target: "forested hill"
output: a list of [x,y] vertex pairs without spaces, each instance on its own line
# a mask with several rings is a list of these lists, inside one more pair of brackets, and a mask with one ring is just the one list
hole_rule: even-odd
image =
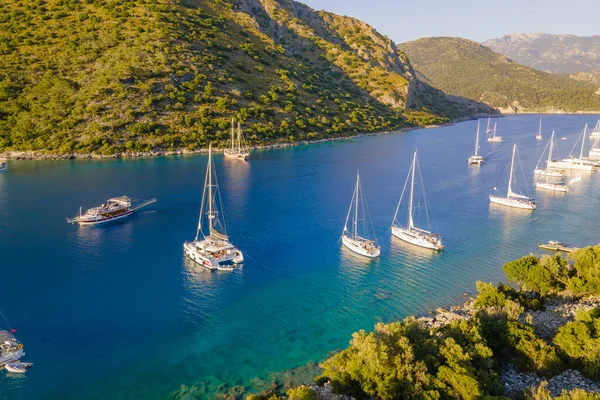
[[292,0],[111,0],[7,0],[0,3],[0,152],[12,150],[40,150],[61,154],[94,152],[104,154],[124,152],[206,147],[209,142],[218,145],[226,143],[231,116],[242,122],[246,136],[252,144],[313,139],[435,123],[471,114],[492,112],[489,107],[449,96],[416,80],[410,62],[392,41],[359,20],[314,10]]
[[433,37],[400,44],[399,48],[407,54],[416,70],[423,75],[424,80],[447,93],[486,103],[505,112],[600,112],[600,93],[596,84],[536,70],[519,64],[503,56],[476,42],[464,39],[445,37]]

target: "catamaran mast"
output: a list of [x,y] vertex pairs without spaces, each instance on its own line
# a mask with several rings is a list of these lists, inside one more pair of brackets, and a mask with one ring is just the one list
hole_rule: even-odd
[[415,151],[413,158],[412,168],[411,183],[409,202],[408,213],[408,229],[412,229],[414,225],[413,224],[412,210],[413,208],[413,194],[414,184],[415,172],[416,162],[417,152]]
[[580,155],[579,159],[582,159],[583,155],[585,141],[587,130],[587,128],[588,124],[586,123],[584,127],[583,135],[582,140],[582,144],[581,148]]
[[475,156],[478,156],[479,140],[480,126],[480,122],[478,121],[476,137],[475,152]]
[[212,220],[214,219],[212,207],[213,206],[212,201],[212,154],[211,147],[209,144],[209,149],[208,172],[208,213],[207,211],[209,222],[209,236],[212,234],[213,222]]
[[550,144],[548,157],[547,166],[549,166],[551,161],[552,161],[553,143],[554,141],[554,131],[553,129],[550,141]]
[[514,167],[514,163],[516,150],[516,144],[514,144],[513,148],[513,152],[512,157],[510,174],[508,186],[507,198],[510,198],[510,195],[513,193],[511,189],[512,187],[512,183]]

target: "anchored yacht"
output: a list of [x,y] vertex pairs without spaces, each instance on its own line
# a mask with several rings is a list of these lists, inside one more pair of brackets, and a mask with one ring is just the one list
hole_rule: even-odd
[[81,225],[95,225],[117,220],[130,216],[137,210],[141,208],[156,202],[155,198],[147,200],[142,200],[140,204],[132,205],[133,199],[127,196],[122,196],[108,199],[106,203],[99,206],[88,209],[85,213],[82,212],[82,208],[80,208],[79,214],[73,218],[67,218],[67,223],[77,223]]

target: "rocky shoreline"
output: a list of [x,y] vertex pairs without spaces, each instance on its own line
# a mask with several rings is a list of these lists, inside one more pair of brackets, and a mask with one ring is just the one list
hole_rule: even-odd
[[[9,151],[0,153],[0,159],[17,160],[62,160],[85,159],[102,159],[135,158],[166,156],[185,155],[204,154],[208,152],[208,149],[188,150],[190,149],[164,150],[157,149],[149,152],[129,152],[106,155],[93,153],[81,153],[61,154],[45,153],[42,151]],[[481,115],[476,115],[471,117],[459,118],[445,124],[410,127],[397,130],[366,133],[362,133],[349,136],[335,137],[313,140],[305,140],[292,143],[282,142],[263,145],[252,146],[252,150],[263,150],[292,147],[320,143],[348,140],[370,136],[377,136],[402,133],[414,130],[436,128],[447,126],[481,117]],[[493,115],[494,119],[502,115]],[[215,149],[220,153],[224,149]]]

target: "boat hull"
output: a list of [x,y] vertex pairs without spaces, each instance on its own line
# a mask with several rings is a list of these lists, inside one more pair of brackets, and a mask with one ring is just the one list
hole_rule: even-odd
[[380,248],[373,245],[373,248],[369,250],[364,247],[365,242],[363,241],[356,240],[350,237],[343,235],[342,240],[343,245],[353,252],[366,257],[373,258],[380,256]]
[[491,203],[497,204],[505,206],[514,208],[523,209],[534,210],[536,207],[534,200],[527,200],[523,199],[523,200],[512,198],[502,197],[491,195],[489,197]]
[[556,161],[552,161],[547,163],[549,168],[565,170],[573,170],[593,172],[595,167],[591,164],[579,161],[571,160],[567,159],[567,160]]
[[470,158],[469,156],[468,163],[470,165],[482,165],[484,160],[483,161],[483,157],[479,156],[471,156]]
[[243,262],[243,253],[236,249],[234,253],[222,257],[218,259],[202,251],[196,246],[194,242],[184,242],[184,252],[187,257],[198,264],[206,268],[213,270],[230,271],[235,269],[235,265]]
[[488,138],[487,141],[490,142],[494,143],[495,142],[502,142],[502,138],[500,136],[496,136],[494,137]]
[[232,152],[229,150],[225,150],[224,153],[224,157],[228,159],[239,160],[244,161],[248,161],[249,157],[249,153],[242,153]]
[[415,230],[399,227],[394,225],[391,227],[392,235],[399,239],[411,244],[421,247],[437,251],[441,251],[444,247],[441,242],[441,239],[437,238],[434,238],[432,234]]
[[21,348],[12,353],[8,354],[4,356],[0,356],[0,365],[4,365],[8,363],[13,362],[18,360],[25,355],[24,350]]
[[131,216],[134,212],[134,210],[130,210],[126,212],[125,213],[110,217],[106,218],[100,218],[96,220],[87,220],[77,219],[74,221],[80,224],[80,225],[85,226],[97,225],[115,221],[124,218]]
[[566,193],[570,190],[569,189],[566,185],[553,183],[536,183],[536,188],[552,191],[557,192],[561,192]]
[[535,175],[546,176],[550,177],[561,178],[565,175],[558,171],[551,171],[543,169],[535,169],[534,172]]

